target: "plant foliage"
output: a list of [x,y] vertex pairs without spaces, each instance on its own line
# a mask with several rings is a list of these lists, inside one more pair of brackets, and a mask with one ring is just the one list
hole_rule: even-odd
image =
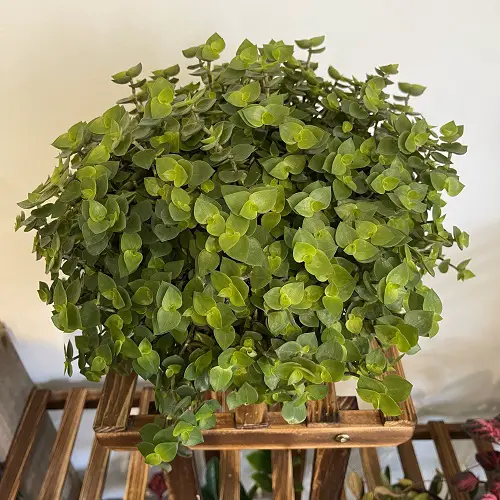
[[450,494],[442,494],[443,486],[445,480],[444,476],[441,472],[437,471],[430,484],[428,489],[414,483],[411,480],[404,478],[396,482],[391,482],[391,473],[389,467],[386,467],[385,471],[380,474],[380,485],[375,487],[372,491],[366,492],[364,483],[362,477],[354,471],[349,474],[346,481],[347,485],[353,496],[357,500],[390,500],[396,498],[403,500],[450,500]]
[[465,261],[454,267],[442,252],[456,243],[461,248],[468,246],[468,233],[445,229],[442,192],[455,197],[462,189],[452,158],[467,151],[458,141],[464,130],[452,121],[436,130],[408,102],[426,90],[423,86],[400,82],[396,96],[388,93],[398,65],[381,66],[363,80],[345,77],[330,65],[327,79],[317,74],[313,55],[322,51],[323,36],[296,42],[307,54],[306,62],[294,57],[294,46],[272,40],[260,48],[245,39],[229,63],[215,64],[226,44],[216,33],[203,44],[183,51],[194,63],[187,68],[202,81],[179,85],[177,64],[142,79],[140,64],[113,76],[113,82],[130,87],[130,95],[89,123],[78,122],[54,141],[60,159],[52,175],[18,205],[32,213],[18,215],[16,227],[35,232],[34,253],[45,260],[51,283],[40,283],[39,297],[53,308],[53,324],[64,332],[82,331],[66,348],[66,370],[71,376],[73,359],[87,379],[98,382],[108,371],[135,372],[156,385],[156,404],[161,417],[143,429],[140,449],[149,464],[166,463],[202,440],[202,430],[214,426],[217,401],[204,401],[201,395],[205,390],[228,391],[229,408],[263,401],[283,404],[283,416],[290,424],[305,421],[307,401],[324,398],[328,383],[357,376],[359,396],[390,416],[401,413],[398,404],[408,397],[412,384],[392,373],[395,360],[385,353],[393,345],[404,355],[419,351],[418,338],[436,335],[442,307],[438,295],[421,281],[424,276],[453,267],[462,281],[472,276]]

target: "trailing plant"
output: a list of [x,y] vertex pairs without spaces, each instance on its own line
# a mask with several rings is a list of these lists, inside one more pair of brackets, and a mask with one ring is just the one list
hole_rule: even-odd
[[[453,482],[458,490],[468,495],[471,499],[476,498],[480,498],[486,500],[500,500],[500,451],[493,449],[489,451],[481,451],[476,454],[476,459],[478,463],[483,469],[487,477],[487,481],[483,482],[470,470],[466,470],[459,473],[453,478]],[[474,438],[484,440],[496,444],[500,444],[500,414],[492,419],[472,419],[467,421],[465,425],[465,430]]]
[[226,44],[216,33],[204,43],[183,52],[195,62],[187,68],[202,81],[179,84],[179,65],[155,71],[145,79],[140,64],[112,76],[114,82],[130,88],[130,94],[93,121],[77,123],[52,143],[61,152],[54,173],[18,205],[32,213],[18,215],[16,227],[35,232],[34,251],[38,259],[44,258],[51,282],[40,284],[39,297],[53,308],[53,325],[67,333],[82,330],[65,349],[65,369],[71,376],[73,360],[87,379],[98,382],[108,371],[135,372],[154,383],[158,420],[143,429],[140,449],[149,464],[166,463],[202,440],[202,430],[214,426],[218,402],[201,398],[204,390],[226,391],[229,408],[260,402],[282,403],[284,419],[293,424],[306,419],[306,401],[324,398],[328,383],[356,376],[359,396],[390,416],[400,414],[399,404],[408,397],[412,384],[392,372],[395,359],[385,352],[395,345],[402,355],[418,352],[418,338],[436,335],[442,307],[438,295],[421,281],[424,275],[455,268],[461,281],[473,276],[465,261],[453,266],[443,251],[456,243],[461,249],[468,245],[468,234],[457,229],[445,230],[443,190],[453,197],[463,189],[452,160],[467,151],[458,141],[464,129],[451,121],[436,130],[411,106],[410,99],[423,93],[424,86],[399,82],[397,96],[388,92],[398,65],[381,66],[364,79],[348,78],[330,65],[327,79],[319,74],[312,56],[322,51],[323,36],[296,42],[307,55],[305,62],[294,55],[294,46],[273,40],[259,48],[245,39],[229,63],[215,64]]
[[405,478],[393,483],[391,480],[391,472],[389,467],[386,467],[384,472],[381,475],[381,485],[375,487],[373,491],[365,492],[363,480],[359,474],[352,472],[348,475],[347,484],[355,499],[358,500],[390,500],[394,498],[421,500],[448,500],[450,495],[442,495],[442,489],[444,482],[444,477],[441,472],[437,472],[431,482],[428,489],[423,488],[416,485],[410,480]]

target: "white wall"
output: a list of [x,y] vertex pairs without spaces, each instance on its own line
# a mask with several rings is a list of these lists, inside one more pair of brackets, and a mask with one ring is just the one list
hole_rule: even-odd
[[434,280],[445,305],[444,319],[439,337],[422,343],[423,351],[406,363],[407,374],[415,385],[414,397],[422,415],[492,414],[500,403],[500,335],[496,326],[500,295],[500,268],[495,258],[500,240],[500,169],[497,163],[500,65],[498,25],[500,7],[497,1],[423,0],[416,2],[390,0],[312,1],[213,0],[209,2],[189,0],[164,1],[92,0],[76,2],[49,0],[3,0],[0,4],[0,93],[1,97],[0,236],[0,317],[11,329],[29,373],[37,383],[63,378],[62,334],[52,326],[48,308],[39,301],[36,292],[38,280],[44,279],[43,266],[31,253],[31,235],[12,232],[17,202],[52,170],[56,152],[49,143],[76,121],[93,119],[123,96],[124,89],[110,82],[109,75],[141,61],[147,71],[184,61],[180,50],[203,41],[216,30],[227,40],[226,59],[245,36],[259,44],[273,37],[288,40],[326,34],[328,51],[318,57],[324,71],[330,62],[346,73],[363,75],[376,65],[400,62],[401,80],[428,85],[428,89],[417,104],[432,124],[440,124],[452,119],[466,126],[465,140],[471,152],[456,161],[466,188],[460,197],[449,201],[449,227],[455,224],[471,233],[471,245],[466,255],[473,258],[472,268],[479,277],[460,285],[451,274]]

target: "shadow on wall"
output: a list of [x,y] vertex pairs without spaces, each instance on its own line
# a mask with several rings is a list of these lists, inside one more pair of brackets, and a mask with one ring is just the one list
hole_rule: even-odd
[[477,276],[463,283],[457,282],[452,271],[428,281],[429,285],[434,287],[442,299],[444,307],[440,333],[434,338],[421,340],[422,351],[415,356],[405,358],[406,373],[415,387],[413,394],[419,417],[425,420],[433,418],[463,419],[480,416],[493,416],[500,411],[500,338],[497,314],[500,309],[500,270],[497,250],[500,246],[500,226],[486,229],[479,229],[471,235],[472,246],[461,253],[458,249],[449,255],[456,264],[467,257],[472,259],[470,267]]
[[484,370],[461,378],[445,385],[438,394],[426,398],[422,391],[417,390],[413,395],[418,412],[418,417],[420,422],[442,418],[446,418],[456,421],[462,421],[469,418],[491,416],[500,413],[500,379],[495,381],[491,370]]

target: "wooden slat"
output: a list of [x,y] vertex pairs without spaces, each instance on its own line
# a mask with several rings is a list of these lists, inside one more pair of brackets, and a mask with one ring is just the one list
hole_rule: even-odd
[[[0,322],[0,462],[5,462],[15,434],[32,391],[35,387],[16,351],[15,344],[4,324]],[[45,477],[52,446],[56,437],[56,430],[48,412],[45,412],[40,421],[37,436],[25,465],[20,484],[19,491],[25,499],[37,498]],[[68,473],[63,492],[63,500],[74,500],[81,486],[81,482],[73,467],[69,467]]]
[[128,420],[133,401],[137,377],[135,373],[125,376],[119,375],[114,372],[109,372],[106,377],[101,398],[97,410],[94,422],[94,430],[97,432],[117,432],[125,430]]
[[404,477],[413,481],[414,484],[419,488],[423,488],[424,484],[421,472],[418,463],[413,445],[411,440],[398,446],[398,451],[400,459],[404,473]]
[[[470,436],[465,432],[463,423],[444,423],[448,434],[452,440],[459,439],[470,439]],[[414,433],[412,437],[413,440],[431,440],[432,438],[428,424],[417,424]]]
[[5,465],[3,475],[0,481],[0,499],[5,500],[15,500],[20,485],[21,477],[29,455],[33,446],[42,417],[45,411],[49,391],[43,390],[33,390],[30,395],[20,422],[15,434]]
[[[233,414],[229,413],[216,413],[217,423],[216,428],[203,431],[204,442],[194,448],[203,450],[212,449],[278,449],[289,448],[293,449],[320,448],[349,448],[383,446],[395,446],[410,439],[413,432],[413,426],[404,425],[389,427],[377,423],[368,424],[358,417],[354,416],[353,421],[344,421],[340,410],[340,423],[313,427],[303,424],[290,425],[285,422],[280,414],[268,413],[269,426],[265,428],[235,429]],[[130,423],[127,431],[121,432],[100,432],[95,435],[102,444],[114,449],[131,450],[140,440],[139,430],[143,425],[153,422],[155,416],[130,416]],[[351,439],[348,443],[340,443],[335,440],[336,435],[347,433]],[[349,411],[343,413],[363,413],[363,410]],[[268,439],[272,430],[272,442]]]
[[381,474],[380,465],[376,448],[362,448],[360,451],[361,459],[364,473],[368,488],[369,491],[371,491],[376,487],[382,484],[381,478]]
[[302,495],[304,474],[305,469],[306,455],[306,450],[297,450],[293,449],[292,452],[293,476],[294,480],[294,500],[301,500]]
[[341,449],[317,449],[315,455],[310,500],[338,500],[342,498],[343,488],[346,472],[351,450],[347,448]]
[[71,455],[79,427],[84,407],[87,390],[83,388],[71,390],[67,399],[59,429],[50,456],[47,473],[44,480],[39,496],[39,500],[55,500],[60,498],[70,463]]
[[[207,464],[211,459],[215,457],[219,458],[219,451],[214,449],[210,450],[205,450],[204,453],[205,463]],[[222,398],[218,398],[218,396],[216,392],[212,391],[206,391],[203,396],[203,400],[217,399],[220,403]],[[225,411],[222,408],[221,411]],[[226,410],[227,412],[227,407]]]
[[[221,450],[220,455],[219,489],[219,500],[240,500],[240,450]],[[242,432],[242,430],[238,430],[238,432]]]
[[[332,449],[328,449],[318,448],[315,452],[315,456],[313,466],[310,500],[341,500],[343,493],[343,487],[348,464],[350,456],[350,448]],[[349,399],[345,398],[340,403],[338,410],[353,410],[357,408],[357,402],[356,398]]]
[[[178,456],[171,462],[172,470],[167,474],[165,474],[165,479],[167,487],[168,495],[169,500],[192,500],[199,498],[199,486],[195,470],[194,457],[188,458]],[[140,500],[144,499],[143,495]]]
[[101,500],[106,477],[108,464],[109,461],[110,449],[104,447],[94,438],[88,466],[84,476],[82,487],[80,493],[79,500]]
[[292,455],[291,450],[272,450],[271,454],[272,472],[273,500],[291,500],[294,496],[294,483],[293,478]]
[[307,404],[308,415],[307,416],[307,422],[316,424],[321,423],[325,423],[338,422],[339,418],[337,400],[334,383],[330,383],[328,386],[328,394],[323,400],[315,401],[309,401]]
[[444,422],[438,421],[436,422],[428,422],[430,432],[436,448],[444,475],[447,482],[450,493],[453,500],[463,500],[470,498],[466,494],[459,492],[457,488],[453,485],[452,480],[456,473],[460,472],[460,469],[457,458],[454,451],[451,440]]
[[234,412],[235,418],[235,423],[237,428],[244,428],[265,427],[268,425],[267,418],[267,403],[259,403],[261,404],[244,405],[236,408]]
[[[147,485],[149,466],[145,463],[144,458],[138,450],[136,450],[131,452],[129,464],[125,491],[124,500],[143,500],[145,495]],[[154,396],[154,389],[149,387],[142,390],[142,392],[139,407],[139,414],[147,414],[150,402]]]

